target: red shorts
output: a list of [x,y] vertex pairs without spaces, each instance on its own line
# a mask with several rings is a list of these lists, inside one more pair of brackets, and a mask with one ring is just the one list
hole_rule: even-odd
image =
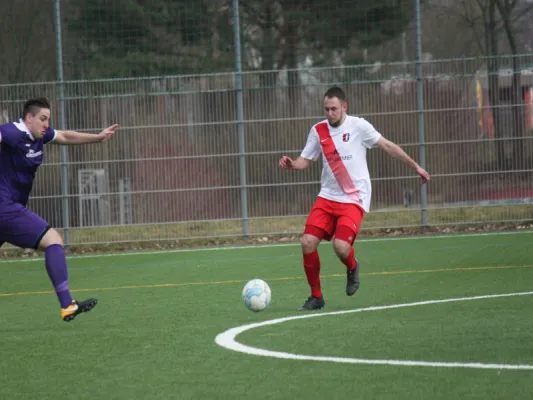
[[348,203],[341,203],[318,197],[307,219],[304,234],[310,234],[322,240],[331,240],[333,236],[338,239],[343,240],[352,244],[354,242],[364,217],[364,211],[359,205]]

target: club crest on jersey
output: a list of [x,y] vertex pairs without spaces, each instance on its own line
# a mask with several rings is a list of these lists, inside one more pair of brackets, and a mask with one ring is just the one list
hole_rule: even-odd
[[344,133],[342,136],[343,143],[344,142],[348,142],[350,138],[350,133]]

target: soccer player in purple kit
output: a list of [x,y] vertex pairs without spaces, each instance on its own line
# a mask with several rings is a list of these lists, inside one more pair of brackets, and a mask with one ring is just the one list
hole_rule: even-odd
[[66,130],[62,131],[50,128],[50,104],[46,98],[36,98],[28,100],[24,105],[22,117],[19,121],[0,125],[0,247],[5,241],[21,248],[43,249],[45,253],[45,266],[58,298],[61,309],[60,316],[65,321],[71,321],[81,313],[89,311],[97,304],[97,299],[92,298],[79,302],[73,299],[69,290],[67,264],[61,235],[42,218],[26,208],[36,171],[43,161],[43,149],[45,144],[73,145],[105,142],[114,135],[118,125],[113,125],[96,134],[84,133]]

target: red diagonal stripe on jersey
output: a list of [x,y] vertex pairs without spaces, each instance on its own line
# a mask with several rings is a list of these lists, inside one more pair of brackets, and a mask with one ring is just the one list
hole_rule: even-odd
[[360,204],[360,197],[359,192],[354,183],[346,168],[331,136],[327,123],[319,123],[316,127],[324,155],[340,187],[350,198]]

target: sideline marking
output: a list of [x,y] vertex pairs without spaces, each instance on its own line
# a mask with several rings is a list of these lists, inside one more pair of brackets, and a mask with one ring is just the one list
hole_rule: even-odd
[[[164,254],[211,251],[232,250],[252,249],[301,246],[299,242],[293,243],[284,243],[257,245],[247,245],[237,246],[196,248],[188,249],[167,249],[155,251],[145,251],[113,253],[78,255],[70,255],[67,259],[77,259],[98,258],[115,257],[134,256]],[[436,235],[414,236],[374,238],[360,239],[355,243],[366,243],[392,241],[415,240],[444,239],[462,238],[467,237],[501,236],[528,234],[533,234],[533,230],[524,230],[522,231],[514,231],[492,232],[479,233],[457,234],[444,234]],[[39,261],[43,261],[44,257],[35,257],[33,258],[20,258],[0,260],[0,264]]]
[[376,306],[357,309],[324,313],[317,313],[281,318],[235,327],[223,332],[216,336],[215,341],[221,347],[238,352],[252,355],[295,360],[322,361],[351,364],[387,365],[404,366],[458,368],[522,370],[533,370],[533,365],[525,364],[513,364],[471,363],[435,361],[427,361],[351,358],[305,355],[267,350],[244,345],[234,340],[238,335],[249,330],[265,326],[279,324],[287,321],[353,313],[385,310],[426,305],[496,298],[519,296],[533,295],[533,291],[528,292],[521,292],[446,299],[425,301],[384,306]]
[[[70,292],[110,291],[124,289],[147,289],[156,288],[177,287],[198,286],[218,284],[245,283],[247,279],[241,279],[237,280],[231,280],[207,282],[208,281],[198,282],[170,283],[145,285],[132,285],[103,288],[90,288],[74,289]],[[392,271],[386,271],[363,273],[360,275],[368,276],[391,275],[418,274],[445,272],[460,272],[486,270],[517,269],[533,267],[533,265],[522,265],[518,266],[498,266],[476,267],[469,267],[449,268],[429,270],[414,270]],[[54,291],[35,291],[33,292],[24,292],[0,293],[0,297],[24,296],[28,295],[47,294],[54,294]],[[279,281],[302,280],[302,276],[297,277],[284,277],[267,279],[269,281]],[[320,277],[323,278],[346,277],[345,273],[341,274],[328,274]]]

